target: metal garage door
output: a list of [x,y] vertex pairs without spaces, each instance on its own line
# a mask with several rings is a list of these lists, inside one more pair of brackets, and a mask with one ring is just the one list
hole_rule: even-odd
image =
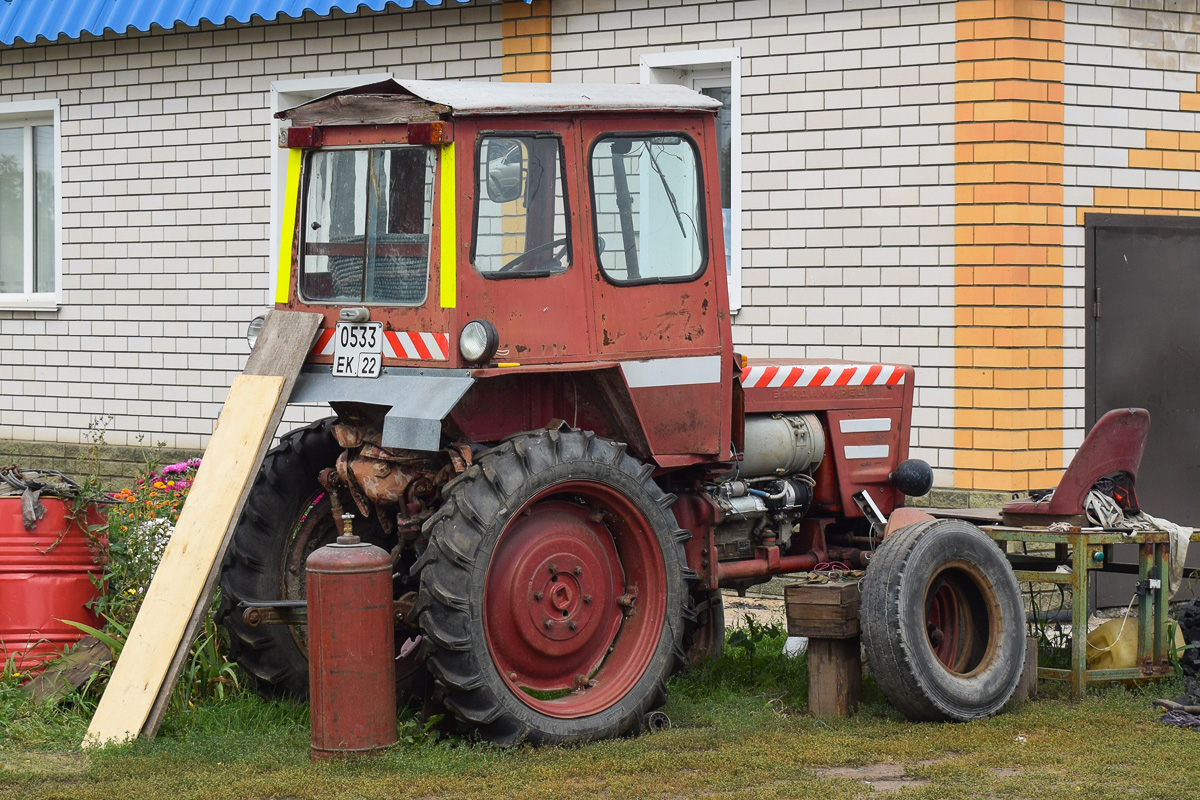
[[[1142,507],[1149,513],[1185,525],[1200,526],[1200,413],[1196,413],[1200,388],[1200,327],[1196,321],[1200,297],[1200,219],[1120,215],[1088,215],[1086,219],[1087,306],[1086,412],[1089,426],[1107,410],[1120,407],[1145,407],[1151,414],[1151,428],[1136,487]],[[1098,587],[1098,605],[1125,605],[1129,599],[1133,581],[1104,576]],[[1200,566],[1200,543],[1191,551],[1188,566]]]

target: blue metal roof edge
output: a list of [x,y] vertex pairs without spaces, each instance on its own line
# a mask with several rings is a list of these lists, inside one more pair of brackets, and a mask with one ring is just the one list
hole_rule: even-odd
[[[85,34],[101,36],[108,32],[125,35],[131,28],[139,32],[148,32],[153,25],[167,32],[179,24],[195,28],[204,20],[220,27],[231,20],[245,25],[255,16],[268,23],[282,16],[297,20],[310,11],[320,16],[327,16],[336,10],[352,14],[364,8],[379,12],[389,6],[411,9],[418,0],[173,0],[7,0],[0,0],[0,44],[13,45],[19,40],[32,45],[40,38],[52,43],[63,37],[74,40]],[[427,6],[440,7],[444,0],[421,0]],[[462,5],[471,0],[455,0]]]

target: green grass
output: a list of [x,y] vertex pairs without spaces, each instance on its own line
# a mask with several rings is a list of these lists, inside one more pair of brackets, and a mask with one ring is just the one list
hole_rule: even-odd
[[402,727],[408,743],[377,757],[350,762],[310,763],[307,706],[266,702],[245,694],[168,717],[158,738],[85,754],[76,748],[86,728],[89,710],[78,705],[55,709],[30,707],[16,692],[12,680],[0,684],[0,798],[26,799],[203,798],[537,798],[586,797],[615,798],[776,797],[851,798],[879,796],[854,768],[893,764],[892,773],[912,778],[889,798],[1129,798],[1180,798],[1200,795],[1200,734],[1160,725],[1149,699],[1178,693],[1178,686],[1100,690],[1072,703],[1059,685],[1042,681],[1040,699],[990,720],[967,725],[908,723],[886,704],[870,679],[856,717],[822,721],[806,716],[806,663],[777,656],[783,636],[768,631],[757,643],[753,672],[745,649],[732,646],[723,658],[674,680],[667,708],[673,728],[651,735],[572,748],[498,748],[468,740],[421,737],[422,725],[408,717]]

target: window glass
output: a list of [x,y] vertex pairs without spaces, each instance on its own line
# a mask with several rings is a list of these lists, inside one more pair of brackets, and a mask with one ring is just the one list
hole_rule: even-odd
[[433,151],[420,146],[383,149],[315,151],[308,161],[300,288],[304,299],[344,303],[423,304],[427,293],[434,173]]
[[560,141],[554,136],[493,135],[480,138],[478,167],[478,183],[473,264],[480,273],[493,277],[541,275],[564,272],[570,264],[571,256]]
[[608,278],[618,283],[682,280],[697,276],[703,268],[705,255],[701,192],[697,157],[690,139],[677,135],[635,135],[604,137],[594,145],[591,158],[591,176],[600,265]]
[[33,150],[36,174],[35,179],[36,200],[35,205],[35,225],[34,283],[36,292],[53,292],[55,285],[54,252],[54,219],[53,126],[35,126],[33,130]]
[[22,293],[28,291],[25,287],[25,171],[24,154],[25,128],[6,128],[0,130],[0,292],[11,293]]

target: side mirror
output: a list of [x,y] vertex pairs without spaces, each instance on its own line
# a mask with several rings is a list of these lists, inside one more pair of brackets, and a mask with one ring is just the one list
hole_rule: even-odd
[[487,194],[489,200],[494,203],[508,203],[523,197],[525,184],[525,148],[520,140],[505,138],[489,138],[486,143],[486,148],[484,165]]

